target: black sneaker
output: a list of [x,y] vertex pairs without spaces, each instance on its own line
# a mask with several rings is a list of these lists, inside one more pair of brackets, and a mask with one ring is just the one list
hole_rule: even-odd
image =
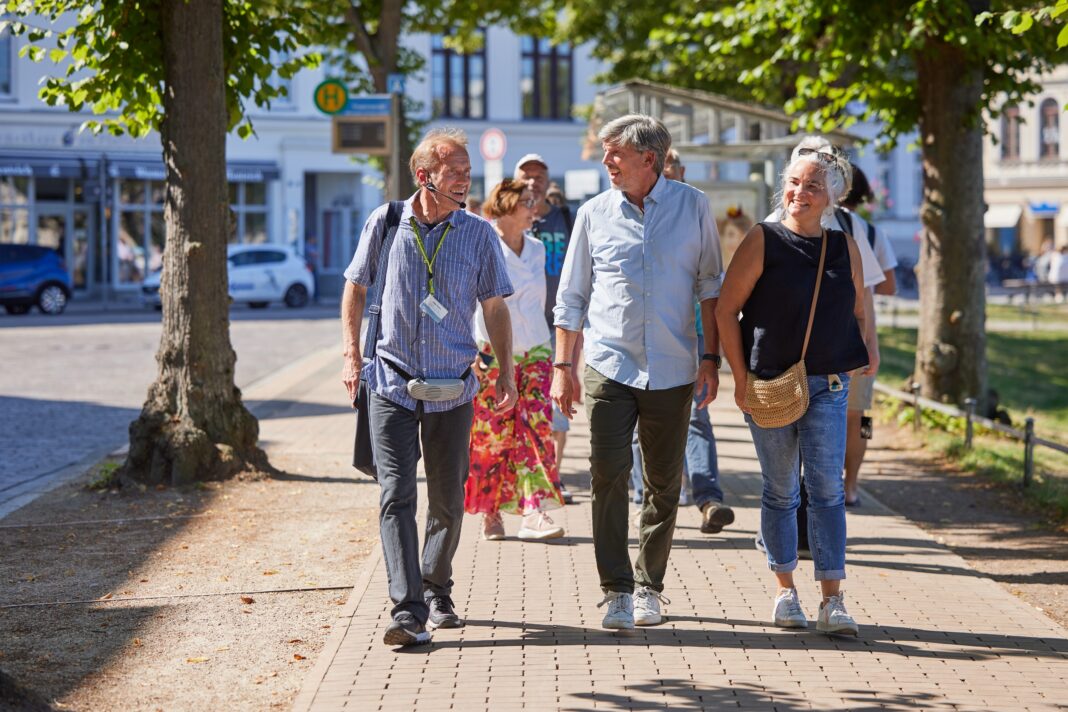
[[407,646],[431,642],[431,636],[424,625],[412,614],[408,612],[399,612],[386,628],[383,641],[388,646]]
[[427,602],[430,610],[427,626],[431,631],[439,628],[448,629],[462,628],[465,624],[463,620],[455,613],[453,602],[449,596],[434,596]]
[[702,509],[702,517],[701,532],[707,534],[714,534],[718,533],[726,526],[734,522],[735,518],[735,514],[731,508],[718,502],[709,502]]

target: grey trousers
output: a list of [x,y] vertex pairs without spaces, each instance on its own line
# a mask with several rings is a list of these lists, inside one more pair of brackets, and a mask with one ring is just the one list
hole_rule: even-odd
[[[662,592],[676,521],[693,384],[658,390],[638,389],[609,379],[587,365],[585,373],[586,406],[591,432],[592,518],[595,554],[602,590],[632,593],[636,584]],[[627,491],[633,460],[631,443],[636,423],[644,464],[644,499],[641,515],[636,565],[632,567],[628,549],[628,519],[629,499]]]
[[[446,412],[424,413],[421,403],[415,412],[402,407],[373,392],[370,396],[370,424],[380,487],[380,532],[394,616],[406,610],[425,623],[429,616],[428,599],[437,595],[452,595],[452,560],[458,544],[464,511],[464,487],[469,467],[468,449],[474,406],[469,402]],[[420,458],[420,443],[428,456],[425,464],[428,506],[422,558],[420,566],[416,519],[417,503],[417,465]]]

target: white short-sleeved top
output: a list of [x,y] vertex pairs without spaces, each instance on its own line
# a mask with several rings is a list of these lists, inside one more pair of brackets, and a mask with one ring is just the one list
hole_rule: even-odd
[[[550,341],[551,336],[544,314],[546,294],[546,282],[544,274],[546,254],[544,244],[540,241],[525,234],[521,254],[517,255],[504,241],[500,240],[501,249],[504,255],[507,272],[515,293],[504,299],[510,314],[513,339],[513,351],[518,355],[536,346],[546,344]],[[476,340],[488,343],[489,337],[482,308],[479,304],[474,322]]]

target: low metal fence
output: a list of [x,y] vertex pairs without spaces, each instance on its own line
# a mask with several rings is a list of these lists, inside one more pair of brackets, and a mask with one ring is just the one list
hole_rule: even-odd
[[877,391],[911,404],[914,410],[913,427],[918,432],[921,422],[923,409],[931,410],[951,416],[965,419],[965,447],[970,450],[973,446],[974,426],[977,424],[1022,442],[1024,446],[1024,462],[1023,483],[1025,487],[1030,485],[1034,475],[1034,447],[1045,447],[1068,455],[1068,445],[1036,436],[1034,429],[1034,418],[1026,417],[1023,431],[974,413],[978,402],[973,398],[965,399],[965,410],[919,396],[920,386],[914,382],[910,384],[910,393],[895,389],[877,381],[874,386]]

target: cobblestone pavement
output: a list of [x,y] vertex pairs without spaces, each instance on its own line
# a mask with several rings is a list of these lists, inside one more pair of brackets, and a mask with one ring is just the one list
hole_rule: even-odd
[[[156,373],[155,355],[160,337],[159,315],[154,312],[129,311],[62,315],[49,321],[47,317],[0,317],[0,437],[0,518],[46,489],[81,473],[126,441],[129,423],[137,416]],[[340,331],[335,307],[317,307],[304,310],[274,309],[232,313],[231,337],[237,355],[236,382],[243,389],[321,348],[338,342]]]
[[[739,517],[722,535],[702,536],[695,507],[681,511],[665,591],[671,600],[664,625],[623,633],[604,631],[591,537],[587,471],[588,431],[581,417],[570,437],[564,473],[578,503],[552,514],[567,530],[567,537],[548,544],[480,540],[478,519],[468,516],[456,562],[454,597],[468,624],[463,630],[437,630],[430,645],[394,651],[380,643],[390,607],[384,568],[377,554],[368,561],[335,630],[296,701],[294,710],[526,709],[545,710],[716,709],[720,708],[893,710],[922,709],[987,710],[1068,709],[1068,632],[972,569],[964,561],[867,494],[863,511],[849,514],[847,605],[862,627],[859,639],[833,638],[809,630],[791,633],[768,624],[775,584],[752,540],[758,526],[760,479],[750,438],[733,404],[728,381],[713,409],[724,488]],[[802,603],[814,626],[818,596],[810,562],[802,562],[797,575]],[[514,536],[518,521],[507,517],[508,532]]]

